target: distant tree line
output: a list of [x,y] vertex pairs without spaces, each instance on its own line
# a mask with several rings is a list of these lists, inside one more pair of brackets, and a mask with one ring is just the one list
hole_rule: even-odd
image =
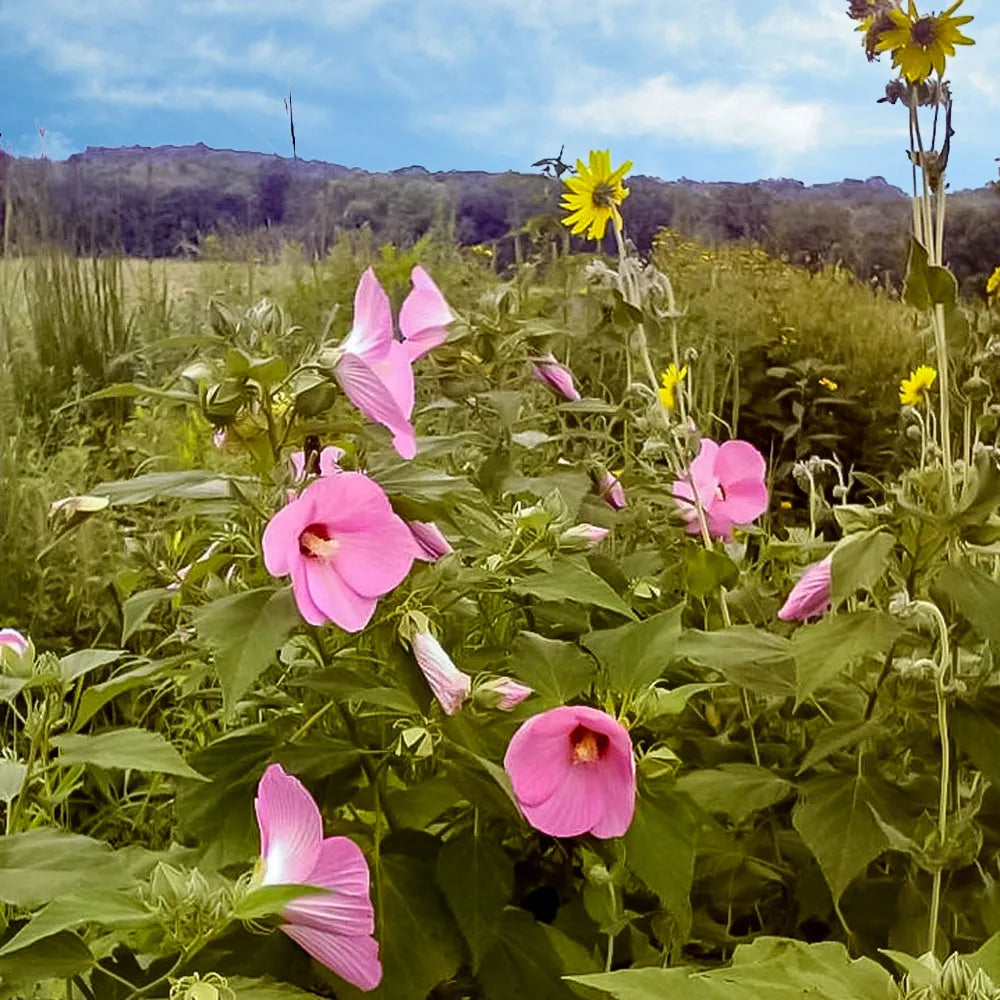
[[[0,154],[0,253],[27,252],[40,243],[56,243],[77,254],[165,257],[197,253],[207,234],[253,234],[262,254],[286,241],[297,241],[309,255],[323,255],[343,231],[368,226],[378,240],[406,246],[430,232],[465,245],[489,244],[498,266],[550,249],[587,246],[558,225],[561,184],[555,177],[520,173],[452,172],[432,174],[417,166],[382,175],[260,154],[210,150],[202,147],[89,151],[62,162],[20,159]],[[630,196],[622,207],[628,234],[640,250],[648,250],[657,231],[667,226],[710,245],[728,241],[754,242],[775,255],[813,269],[839,262],[865,280],[898,286],[904,273],[910,202],[879,178],[806,188],[796,181],[766,181],[755,184],[709,184],[635,176],[629,180]],[[960,194],[951,200],[947,240],[954,271],[966,292],[977,293],[1000,259],[1000,198],[990,187]]]

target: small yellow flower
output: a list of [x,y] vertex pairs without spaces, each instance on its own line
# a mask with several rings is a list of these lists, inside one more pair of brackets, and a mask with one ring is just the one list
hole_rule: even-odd
[[633,166],[632,161],[627,161],[614,170],[611,169],[610,150],[589,152],[589,168],[579,158],[576,165],[577,175],[563,181],[567,189],[563,196],[561,207],[571,213],[561,221],[576,235],[587,231],[587,238],[599,241],[603,239],[608,221],[612,221],[617,229],[621,230],[622,220],[618,207],[630,192],[622,184],[623,177]]
[[882,32],[876,48],[877,52],[891,51],[893,64],[909,82],[916,84],[924,82],[933,72],[944,74],[946,56],[955,56],[955,45],[971,45],[975,42],[961,33],[959,29],[972,20],[972,16],[952,16],[964,0],[958,0],[942,13],[923,16],[919,15],[913,0],[908,0],[908,10],[894,9],[887,13],[893,24],[891,29]]
[[818,379],[819,384],[830,392],[834,392],[839,388],[838,383],[826,377]]
[[789,510],[792,508],[792,504],[789,500],[784,500],[780,502],[780,508],[784,510]]
[[924,398],[924,394],[933,386],[937,376],[936,369],[926,364],[918,367],[915,371],[911,371],[909,378],[905,378],[901,381],[899,389],[899,397],[901,405],[917,406]]
[[987,297],[1000,298],[1000,270],[1000,266],[997,266],[992,273],[987,282],[986,287]]
[[687,376],[687,367],[685,366],[679,369],[675,363],[671,362],[666,370],[661,373],[661,386],[658,390],[659,400],[663,407],[669,411],[673,411],[676,407],[676,390],[681,381]]

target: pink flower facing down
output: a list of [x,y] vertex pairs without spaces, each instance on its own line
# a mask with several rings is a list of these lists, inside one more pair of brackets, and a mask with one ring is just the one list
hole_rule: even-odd
[[443,341],[447,335],[446,326],[454,318],[439,290],[423,269],[418,267],[412,273],[414,285],[399,314],[403,341],[394,338],[391,308],[387,295],[370,267],[365,271],[356,290],[353,328],[340,347],[342,352],[334,370],[346,395],[367,419],[383,424],[392,434],[394,447],[401,458],[410,459],[416,455],[416,438],[411,422],[414,403],[414,382],[412,362]]
[[613,510],[621,510],[627,507],[627,499],[623,488],[617,477],[610,472],[605,473],[599,485],[600,495]]
[[407,524],[416,545],[415,559],[427,562],[434,562],[453,552],[453,548],[436,524],[429,522],[409,521]]
[[437,700],[446,714],[453,715],[457,712],[471,692],[471,678],[457,667],[434,636],[425,630],[414,633],[411,641],[415,658]]
[[[345,454],[344,450],[334,446],[325,446],[319,454],[319,476],[331,476],[343,471],[338,464]],[[306,478],[305,459],[305,452],[302,450],[291,453],[289,457],[295,473],[295,483],[301,482]]]
[[384,492],[374,481],[359,473],[345,473],[317,479],[273,516],[263,534],[264,562],[273,576],[291,575],[295,601],[305,621],[317,626],[332,621],[350,633],[363,629],[373,615],[379,597],[396,587],[409,572],[413,559],[413,540],[405,522],[394,513]]
[[504,766],[511,779],[515,796],[528,822],[541,832],[560,837],[576,836],[588,832],[604,839],[623,835],[630,825],[635,809],[636,775],[632,744],[628,731],[615,719],[603,712],[589,707],[564,706],[541,713],[527,720],[515,733],[506,752]]
[[28,641],[18,630],[11,628],[2,628],[0,631],[0,654],[5,649],[10,649],[13,653],[19,657],[23,657],[27,653],[29,646]]
[[378,943],[374,938],[374,913],[370,898],[369,870],[361,849],[346,837],[323,837],[322,819],[316,803],[298,779],[287,774],[280,765],[271,764],[260,780],[254,805],[261,836],[262,885],[308,885],[329,890],[329,894],[313,894],[300,897],[287,905],[281,915],[285,922],[280,928],[312,957],[350,983],[365,991],[376,988],[382,977]]
[[784,604],[778,613],[778,618],[784,621],[804,621],[813,616],[821,616],[829,610],[831,598],[831,576],[832,554],[806,568],[802,576],[794,586]]
[[570,401],[580,400],[581,396],[575,386],[574,376],[570,370],[558,362],[551,352],[537,360],[533,367],[532,372],[533,377]]
[[510,711],[534,693],[534,689],[511,678],[505,677],[490,679],[481,685],[480,690],[489,692],[491,696],[499,698],[495,706],[499,710]]
[[721,446],[708,438],[702,440],[698,456],[693,460],[683,479],[674,482],[673,496],[687,523],[687,531],[692,534],[699,534],[700,528],[694,499],[696,490],[703,506],[710,537],[731,541],[733,526],[751,523],[767,509],[768,495],[765,483],[766,464],[760,452],[749,443],[737,440],[724,442]]

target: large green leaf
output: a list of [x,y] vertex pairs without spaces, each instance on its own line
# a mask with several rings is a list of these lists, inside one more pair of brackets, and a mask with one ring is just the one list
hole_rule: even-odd
[[955,278],[948,268],[937,265],[930,265],[927,250],[916,238],[911,236],[904,287],[904,299],[910,305],[924,311],[939,303],[950,309],[956,303],[958,286]]
[[121,728],[94,735],[68,734],[54,738],[51,743],[60,751],[59,759],[62,764],[90,764],[108,768],[141,770],[203,780],[207,780],[190,766],[162,734],[136,728]]
[[889,555],[895,544],[894,536],[880,527],[848,535],[842,539],[833,550],[831,566],[831,601],[835,606],[861,589],[870,589],[881,577],[887,568]]
[[68,683],[80,677],[93,670],[114,662],[127,653],[123,650],[88,649],[77,651],[60,658],[60,674],[63,680]]
[[636,618],[632,608],[601,578],[583,564],[567,559],[558,559],[549,571],[538,573],[514,582],[511,587],[515,593],[533,596],[545,601],[560,601],[567,600],[611,610],[629,618]]
[[692,920],[690,897],[699,824],[696,812],[686,798],[678,794],[671,793],[654,797],[639,795],[634,819],[623,839],[626,852],[626,862],[630,870],[658,896],[676,924],[679,940],[685,940],[690,929]]
[[564,704],[578,695],[593,682],[597,672],[596,663],[573,643],[549,639],[531,632],[522,632],[515,641],[507,668],[516,678],[531,687],[539,698],[547,702],[559,705]]
[[786,798],[794,792],[794,786],[768,769],[744,763],[731,763],[712,769],[704,769],[691,772],[681,777],[677,783],[678,790],[688,795],[706,812],[724,814],[735,822],[740,823],[754,813],[768,808]]
[[952,732],[959,746],[971,759],[974,765],[980,770],[996,785],[1000,785],[1000,693],[988,689],[979,693],[974,701],[958,701],[952,710]]
[[898,812],[894,789],[882,780],[862,774],[834,774],[817,777],[805,783],[800,790],[801,797],[793,811],[793,824],[819,864],[835,900],[839,899],[852,880],[873,860],[889,847],[889,841],[875,814],[891,822]]
[[948,564],[935,580],[936,588],[945,594],[958,610],[973,626],[979,635],[1000,650],[1000,583],[967,561],[959,565]]
[[487,950],[498,936],[500,919],[514,891],[514,864],[499,844],[485,838],[469,834],[446,844],[439,854],[437,865],[437,880],[472,955],[474,970],[478,968]]
[[220,598],[199,610],[193,618],[200,639],[215,651],[215,664],[222,688],[224,705],[228,711],[272,662],[278,649],[282,646],[291,630],[302,623],[291,589],[262,588]]
[[683,633],[678,648],[679,654],[692,662],[718,671],[731,683],[763,695],[786,696],[794,694],[793,657],[791,643],[785,638],[750,626],[739,625],[729,628],[708,632],[688,631]]
[[87,946],[72,932],[62,932],[39,941],[15,953],[0,958],[0,987],[19,984],[35,987],[46,981],[57,979],[66,980],[84,971],[93,964],[94,958]]
[[878,611],[864,610],[847,614],[831,614],[813,624],[804,625],[795,632],[791,640],[796,662],[797,703],[801,704],[815,692],[836,680],[844,670],[865,656],[885,655],[905,629],[898,619]]
[[26,765],[17,761],[0,758],[0,801],[10,803],[20,793],[27,770]]
[[594,654],[605,669],[611,686],[618,691],[629,692],[647,687],[660,677],[666,667],[677,658],[676,649],[681,633],[681,616],[685,606],[679,605],[642,621],[626,624],[615,629],[590,632],[581,638],[581,643]]
[[230,988],[239,1000],[316,1000],[316,994],[308,992],[290,984],[277,982],[269,979],[237,977],[228,977],[227,981]]
[[112,505],[130,505],[143,504],[153,500],[182,499],[194,500],[223,499],[231,497],[231,488],[229,479],[221,475],[203,470],[183,470],[185,471],[147,473],[131,479],[100,484],[90,491],[94,495],[108,497]]

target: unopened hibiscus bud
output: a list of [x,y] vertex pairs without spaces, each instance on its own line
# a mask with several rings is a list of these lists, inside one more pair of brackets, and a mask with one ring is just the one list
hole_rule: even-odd
[[784,621],[804,621],[810,617],[823,615],[829,608],[831,597],[831,576],[832,554],[807,568],[790,593],[783,606],[778,613],[778,618]]
[[412,637],[411,641],[414,655],[433,693],[446,714],[451,715],[456,713],[469,695],[471,690],[471,678],[457,667],[434,636],[429,631],[418,631]]
[[582,549],[596,547],[610,533],[609,529],[586,523],[574,526],[562,532],[558,539],[560,547]]
[[574,376],[569,369],[558,362],[552,353],[548,354],[536,360],[532,370],[533,377],[570,401],[575,401],[581,398],[580,394],[574,385]]
[[599,491],[601,496],[609,506],[616,510],[622,510],[628,506],[624,490],[618,478],[612,472],[605,472],[599,483]]
[[453,548],[436,524],[432,522],[408,521],[407,525],[412,535],[416,546],[415,557],[419,560],[427,562],[434,562],[453,552]]
[[2,628],[0,631],[0,657],[5,650],[9,650],[18,658],[22,657],[27,653],[29,646],[28,640],[18,631],[12,628]]
[[533,688],[506,677],[501,677],[489,680],[477,686],[476,693],[476,701],[485,707],[498,709],[504,711],[511,710],[534,693]]

